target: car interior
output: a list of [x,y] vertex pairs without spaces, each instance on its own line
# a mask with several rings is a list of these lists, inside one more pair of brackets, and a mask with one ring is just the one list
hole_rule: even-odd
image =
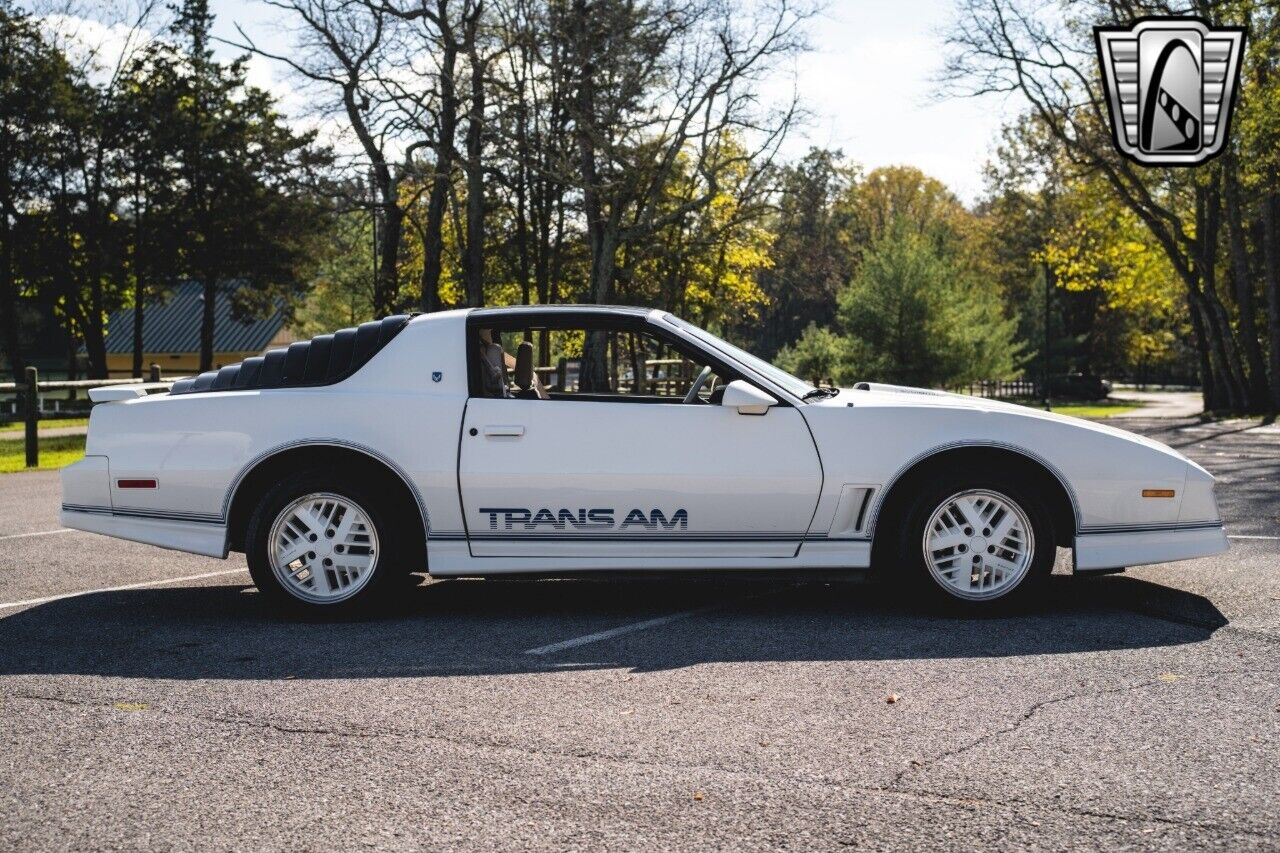
[[649,326],[622,317],[611,322],[597,318],[528,317],[488,319],[469,327],[468,341],[472,396],[548,400],[718,404],[727,383],[739,377],[723,364],[715,363],[677,338],[664,336]]

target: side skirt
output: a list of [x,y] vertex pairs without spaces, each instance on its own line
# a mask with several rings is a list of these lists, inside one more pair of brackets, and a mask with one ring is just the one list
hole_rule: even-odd
[[[804,542],[794,556],[784,557],[652,557],[618,556],[564,557],[512,556],[472,557],[465,539],[439,539],[428,536],[428,563],[430,575],[439,577],[516,575],[521,574],[560,576],[583,573],[616,572],[774,571],[866,569],[870,566],[871,542],[865,541]],[[635,553],[635,545],[627,545],[627,551]]]

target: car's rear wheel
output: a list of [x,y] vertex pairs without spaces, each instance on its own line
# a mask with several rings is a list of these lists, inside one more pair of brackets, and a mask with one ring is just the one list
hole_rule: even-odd
[[409,569],[402,560],[406,552],[403,527],[395,523],[393,508],[385,505],[385,499],[349,474],[311,472],[290,477],[267,492],[261,499],[249,522],[246,539],[246,554],[250,572],[260,591],[276,606],[294,612],[342,615],[360,612],[383,599]]
[[1056,548],[1050,513],[1034,492],[1015,479],[1001,476],[958,472],[938,478],[920,491],[906,512],[898,547],[899,564],[915,587],[937,601],[957,608],[972,611],[994,611],[1033,597],[1052,570]]

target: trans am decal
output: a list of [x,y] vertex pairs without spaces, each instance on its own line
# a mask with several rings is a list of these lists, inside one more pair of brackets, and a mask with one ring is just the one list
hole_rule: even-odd
[[612,508],[581,508],[574,510],[563,508],[554,511],[547,508],[533,510],[529,508],[480,508],[479,512],[489,516],[489,530],[587,530],[596,531],[615,530],[684,531],[688,529],[688,514],[686,509],[676,509],[669,518],[662,510],[655,508],[646,513],[639,509],[631,509],[624,514]]

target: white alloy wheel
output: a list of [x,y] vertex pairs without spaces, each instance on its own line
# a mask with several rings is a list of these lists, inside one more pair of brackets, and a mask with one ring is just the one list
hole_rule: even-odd
[[990,490],[975,489],[960,492],[945,499],[934,511],[925,526],[923,544],[925,562],[931,576],[948,593],[962,599],[976,601],[996,599],[1015,589],[1028,573],[1034,557],[1035,542],[1031,522],[1021,507],[1007,496]]
[[378,535],[365,510],[348,498],[329,493],[311,493],[298,498],[284,507],[275,518],[269,533],[268,545],[272,569],[281,586],[296,598],[309,603],[322,604],[336,603],[352,597],[368,584],[376,569],[379,553]]

